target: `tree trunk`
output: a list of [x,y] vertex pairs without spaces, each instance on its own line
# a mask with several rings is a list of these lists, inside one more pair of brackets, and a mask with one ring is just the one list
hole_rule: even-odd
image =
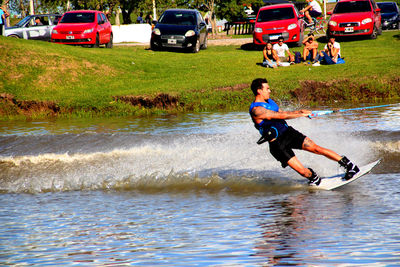
[[29,10],[30,15],[34,15],[35,14],[34,11],[34,5],[33,0],[30,0],[30,12]]
[[116,11],[115,24],[119,26],[120,26],[120,17],[119,19],[120,13],[120,7],[117,7]]

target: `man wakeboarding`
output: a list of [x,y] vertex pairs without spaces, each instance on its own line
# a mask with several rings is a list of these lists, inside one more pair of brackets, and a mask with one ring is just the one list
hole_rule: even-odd
[[249,111],[255,127],[261,133],[261,139],[256,143],[260,144],[264,142],[268,142],[272,156],[281,163],[283,168],[289,166],[301,175],[309,180],[310,185],[318,186],[321,181],[321,177],[314,172],[311,168],[305,168],[295,155],[292,149],[300,149],[324,156],[339,163],[339,165],[345,168],[346,172],[343,180],[350,180],[360,169],[346,157],[342,156],[331,150],[317,145],[312,140],[290,126],[288,126],[285,120],[310,116],[311,110],[284,111],[280,110],[278,105],[270,98],[271,91],[267,80],[263,78],[256,78],[251,85],[251,89],[255,97],[255,99],[250,106]]

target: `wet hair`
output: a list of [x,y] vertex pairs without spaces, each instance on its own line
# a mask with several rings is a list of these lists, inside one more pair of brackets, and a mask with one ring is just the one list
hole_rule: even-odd
[[265,78],[257,78],[253,80],[251,85],[251,89],[254,95],[256,96],[258,94],[257,91],[258,89],[262,89],[262,85],[265,83],[269,83],[268,82]]

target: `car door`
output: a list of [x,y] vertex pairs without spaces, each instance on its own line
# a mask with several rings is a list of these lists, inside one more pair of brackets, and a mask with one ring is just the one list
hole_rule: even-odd
[[103,21],[104,31],[104,37],[105,43],[107,43],[109,42],[112,30],[112,26],[111,25],[107,19],[106,15],[102,13],[100,13],[101,16]]
[[198,30],[200,34],[200,41],[202,45],[204,44],[206,39],[207,33],[206,23],[205,22],[200,13],[197,13],[196,17]]
[[[50,41],[50,34],[51,28],[49,24],[49,18],[46,16],[33,16],[29,22],[26,26],[26,32],[25,30],[26,38],[24,39],[40,40]],[[39,18],[40,22],[39,23],[34,20],[38,20],[37,19]]]
[[102,19],[101,13],[97,13],[97,31],[99,35],[100,44],[106,43],[105,42],[105,35],[106,31],[103,18]]
[[381,28],[381,13],[379,8],[374,0],[370,0],[371,4],[374,14],[374,23],[376,28],[379,29]]

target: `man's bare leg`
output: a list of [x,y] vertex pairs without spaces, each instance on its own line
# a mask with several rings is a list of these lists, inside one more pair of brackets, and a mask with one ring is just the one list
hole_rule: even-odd
[[326,157],[337,162],[341,160],[342,158],[342,156],[341,156],[335,152],[329,149],[317,145],[309,138],[307,136],[303,143],[303,150],[309,151],[309,152],[325,156]]

